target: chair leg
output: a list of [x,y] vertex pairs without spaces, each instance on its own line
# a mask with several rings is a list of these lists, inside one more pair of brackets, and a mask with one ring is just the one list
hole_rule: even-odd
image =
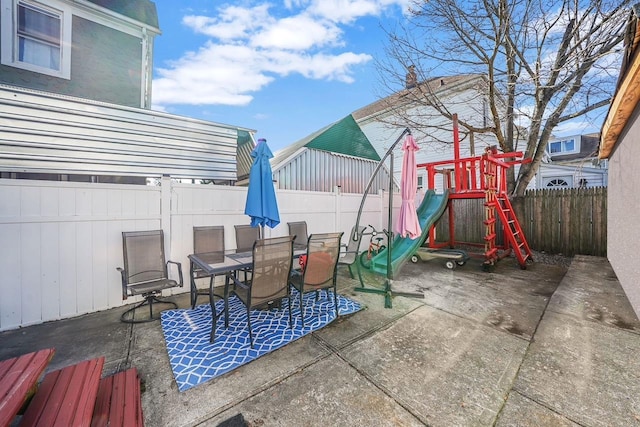
[[291,329],[293,328],[292,319],[292,307],[291,295],[289,295],[288,298],[289,317],[290,330]]
[[250,342],[250,347],[253,348],[253,340],[251,324],[250,313],[249,305],[247,305],[247,320],[249,332]]
[[351,279],[355,279],[355,277],[352,270],[352,265],[350,264],[349,263],[348,268],[350,275]]
[[194,280],[193,275],[192,273],[190,280],[190,296],[191,308],[194,309],[196,304],[197,296],[197,290],[195,282],[195,278]]
[[[174,302],[161,299],[152,294],[144,296],[145,300],[139,303],[133,307],[127,310],[121,315],[120,320],[125,323],[129,323],[133,324],[138,323],[145,323],[161,319],[158,317],[153,317],[153,303],[164,304],[171,304],[175,309],[179,306]],[[149,304],[149,319],[135,320],[135,310]],[[131,312],[131,317],[129,318],[128,316]]]
[[[215,306],[215,297],[213,291],[213,283],[214,277],[212,276],[210,280],[210,284],[209,301],[211,309],[212,317],[212,325],[210,335],[210,343],[214,343],[215,339],[216,328],[217,318],[217,314]],[[197,299],[197,293],[196,296]]]
[[[334,291],[334,301],[335,307],[336,317],[337,319],[339,315],[338,308],[337,290],[337,289],[334,285],[333,293]],[[327,291],[328,293],[328,288]]]
[[304,314],[303,295],[303,290],[301,289],[299,289],[299,299],[301,315],[301,322],[303,328],[304,326]]

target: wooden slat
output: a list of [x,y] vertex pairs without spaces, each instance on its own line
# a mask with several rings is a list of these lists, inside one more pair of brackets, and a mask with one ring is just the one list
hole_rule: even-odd
[[30,353],[6,360],[0,362],[0,426],[8,426],[28,398],[32,395],[35,390],[37,382],[54,354],[55,349],[46,349]]
[[140,388],[140,381],[135,367],[127,370],[102,379],[100,385],[97,397],[91,425],[93,427],[132,427],[144,425],[141,403]]
[[89,425],[93,414],[100,379],[105,358],[101,357],[78,363],[50,373],[46,375],[39,390],[28,407],[21,422],[21,426],[63,426],[72,427]]

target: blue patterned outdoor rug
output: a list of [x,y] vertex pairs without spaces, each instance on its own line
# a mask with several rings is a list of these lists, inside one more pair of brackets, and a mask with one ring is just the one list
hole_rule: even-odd
[[[161,313],[161,322],[170,362],[178,388],[181,392],[241,366],[327,325],[335,319],[333,293],[329,291],[329,300],[323,290],[317,302],[313,292],[304,295],[304,328],[302,327],[297,293],[292,294],[293,302],[292,308],[293,328],[289,329],[288,302],[283,300],[282,309],[264,310],[252,310],[250,314],[255,348],[250,347],[249,336],[246,318],[246,308],[234,294],[229,300],[229,328],[224,328],[224,315],[217,319],[216,335],[214,344],[209,342],[211,327],[211,310],[209,304],[200,305],[193,309],[166,310]],[[339,315],[353,314],[363,308],[360,304],[348,298],[338,295]],[[223,301],[219,299],[216,303],[216,311],[219,315],[223,310]]]

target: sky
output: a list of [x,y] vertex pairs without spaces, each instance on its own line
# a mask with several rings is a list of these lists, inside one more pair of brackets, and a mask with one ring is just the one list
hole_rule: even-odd
[[[378,100],[381,93],[388,93],[389,86],[381,84],[374,60],[383,57],[387,37],[383,29],[391,29],[400,21],[411,0],[234,0],[228,2],[211,0],[153,0],[157,9],[161,34],[155,38],[154,49],[152,108],[174,114],[255,130],[255,138],[266,138],[272,151],[277,151],[345,117],[354,111]],[[608,108],[602,108],[588,116],[564,123],[554,131],[556,138],[598,131]]]
[[374,63],[377,56],[382,55],[386,37],[383,30],[401,18],[409,0],[306,0],[264,1],[234,0],[227,3],[211,0],[155,0],[162,35],[155,37],[152,103],[155,110],[256,130],[255,138],[266,138],[273,152],[285,147],[377,100],[381,87]]

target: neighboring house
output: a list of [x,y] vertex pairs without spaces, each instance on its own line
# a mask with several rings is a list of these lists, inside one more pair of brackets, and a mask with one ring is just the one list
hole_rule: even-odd
[[535,181],[535,188],[583,188],[607,186],[607,161],[597,159],[598,147],[600,138],[599,134],[591,134],[587,135],[577,135],[559,138],[552,138],[547,147],[547,157],[540,166]]
[[[363,193],[380,160],[379,156],[352,116],[350,115],[277,152],[271,162],[274,180],[278,188],[298,190],[332,192],[337,186],[344,193]],[[387,190],[389,186],[389,173],[382,167],[372,182],[369,193],[375,193],[382,189]]]
[[[459,118],[478,126],[486,125],[489,119],[486,76],[476,74],[469,74],[446,77],[440,77],[416,84],[414,77],[410,72],[407,77],[406,88],[400,91],[357,110],[352,115],[380,156],[383,156],[406,128],[410,128],[421,149],[415,153],[417,164],[453,159],[453,126],[451,122],[439,114],[435,109],[416,101],[424,93],[431,93],[452,113],[457,113]],[[461,131],[461,157],[477,156],[483,153],[485,147],[496,144],[495,136],[478,134],[464,137]],[[426,187],[426,170],[418,170],[418,187]],[[394,176],[399,183],[401,167],[394,167]],[[394,154],[401,160],[401,144],[397,144]],[[420,124],[416,130],[411,128],[411,122]],[[422,129],[425,122],[429,123],[429,128]]]
[[638,165],[640,154],[640,8],[636,6],[629,21],[625,53],[616,92],[603,127],[599,150],[599,159],[608,159],[609,166],[608,179],[607,220],[607,255],[622,286],[637,315],[640,316],[640,267],[635,250],[640,240],[640,169]]
[[87,0],[83,1],[61,0],[0,0],[0,83],[134,107],[150,108],[153,48],[155,38],[160,32],[155,4],[148,0]]
[[232,185],[248,176],[251,159],[249,155],[254,146],[253,130],[150,111],[154,39],[160,32],[155,4],[148,0],[0,0],[0,133],[0,178],[11,178],[147,184],[147,178],[158,178],[162,176]]

